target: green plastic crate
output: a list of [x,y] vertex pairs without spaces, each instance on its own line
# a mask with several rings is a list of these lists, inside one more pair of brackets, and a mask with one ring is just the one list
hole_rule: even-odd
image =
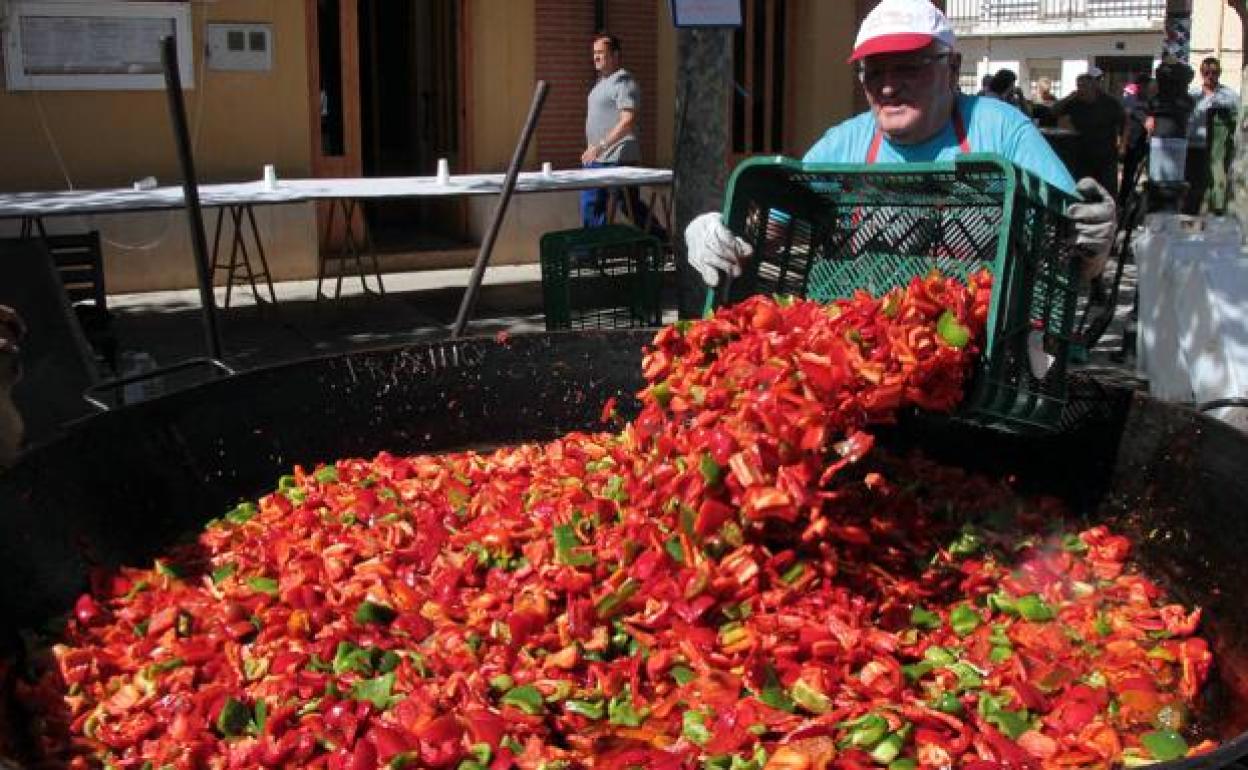
[[661,323],[661,296],[663,269],[663,249],[658,239],[628,225],[608,225],[600,227],[552,232],[544,235],[540,243],[544,310],[547,330],[658,327]]
[[[1074,198],[994,154],[965,154],[954,161],[922,164],[805,164],[789,158],[751,158],[737,167],[728,187],[725,217],[729,227],[753,246],[756,255],[719,301],[736,301],[755,293],[794,294],[825,302],[848,296],[860,288],[877,295],[934,269],[963,277],[984,267],[994,275],[986,348],[959,416],[964,419],[1020,432],[1043,433],[1058,430],[1067,398],[1067,360],[1074,325],[1079,261],[1069,238],[1072,226],[1063,211]],[[1034,376],[1029,362],[1028,338],[1034,329],[1042,334],[1044,351],[1055,359],[1042,378]]]

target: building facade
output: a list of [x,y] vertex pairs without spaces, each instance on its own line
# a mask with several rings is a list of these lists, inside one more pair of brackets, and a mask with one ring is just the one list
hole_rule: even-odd
[[[634,72],[642,87],[641,131],[646,165],[672,166],[677,34],[667,0],[216,0],[212,3],[175,1],[161,5],[188,8],[191,64],[185,95],[200,181],[206,183],[259,179],[266,163],[276,166],[278,178],[431,175],[438,158],[448,158],[452,173],[501,171],[507,167],[538,79],[547,79],[552,88],[524,165],[531,171],[550,161],[557,169],[577,166],[583,146],[585,99],[594,77],[590,52],[595,29],[607,28],[622,39],[623,65]],[[851,114],[858,87],[846,60],[861,11],[856,4],[818,0],[744,0],[746,25],[734,33],[734,98],[719,118],[732,121],[730,159],[761,152],[801,154],[829,125]],[[164,92],[160,90],[6,88],[0,92],[0,191],[22,191],[125,187],[148,176],[173,185],[179,174]],[[193,287],[195,274],[182,211],[48,219],[50,231],[101,231],[107,284],[112,293]],[[477,198],[450,202],[369,204],[364,215],[380,248],[383,271],[469,265],[495,202]],[[257,208],[273,277],[278,280],[315,277],[324,213],[311,203]],[[494,264],[535,262],[541,233],[579,225],[575,194],[516,195],[494,253]],[[268,66],[250,71],[222,67],[203,52],[212,27],[223,24],[265,28],[271,48]],[[55,0],[0,0],[0,31],[12,22],[13,8]],[[117,0],[92,0],[96,7],[144,5]],[[15,233],[16,223],[0,223],[0,235]]]
[[[1018,73],[1020,85],[1029,96],[1035,95],[1035,83],[1043,77],[1052,81],[1055,95],[1060,98],[1074,90],[1076,77],[1095,65],[1106,74],[1107,90],[1116,96],[1136,73],[1151,72],[1159,59],[1164,30],[1167,0],[946,0],[947,12],[956,29],[964,59],[961,81],[964,90],[977,91],[982,77],[1005,67]],[[1243,44],[1238,16],[1221,0],[1192,0],[1191,58],[1194,64],[1206,56],[1216,56],[1223,62],[1224,82],[1239,91]]]
[[[524,167],[576,167],[583,145],[585,98],[594,78],[590,53],[594,31],[606,28],[622,39],[624,65],[636,75],[643,92],[640,124],[646,165],[673,166],[678,33],[666,0],[173,0],[155,5],[185,9],[190,39],[185,96],[201,182],[258,180],[266,163],[275,165],[279,178],[429,175],[444,157],[454,173],[502,171],[512,154],[538,79],[552,86]],[[875,0],[742,0],[745,24],[732,34],[732,97],[719,116],[685,116],[685,120],[727,120],[729,127],[728,163],[753,154],[801,155],[828,127],[866,106],[848,58],[858,24]],[[0,91],[0,191],[20,191],[123,187],[151,175],[164,185],[178,182],[179,173],[165,98],[160,89],[43,90],[7,87]],[[965,51],[964,80],[973,91],[981,74],[1006,66],[1016,69],[1024,86],[1048,75],[1063,94],[1091,63],[1120,78],[1151,64],[1160,47],[1165,0],[943,0]],[[184,214],[172,211],[48,220],[51,231],[101,231],[109,291],[121,292],[190,287],[196,279]],[[363,215],[380,247],[383,271],[469,265],[493,211],[493,199],[368,204]],[[257,216],[275,280],[315,277],[325,212],[312,203],[257,208]],[[575,194],[516,195],[494,253],[494,264],[536,262],[541,233],[579,225]],[[1235,88],[1243,50],[1237,16],[1220,0],[1194,0],[1193,57],[1221,54],[1228,83]],[[205,43],[220,24],[265,29],[270,47],[266,67],[234,70],[205,55]],[[11,31],[13,10],[56,0],[0,0],[0,31]],[[92,8],[145,6],[123,0],[92,0]],[[0,222],[0,235],[15,233],[17,224]]]

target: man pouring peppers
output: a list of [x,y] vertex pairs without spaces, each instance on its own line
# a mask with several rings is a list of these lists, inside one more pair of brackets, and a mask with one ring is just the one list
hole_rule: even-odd
[[[962,153],[995,152],[1063,191],[1080,195],[1084,201],[1070,206],[1066,214],[1074,221],[1077,243],[1089,253],[1081,271],[1086,278],[1099,274],[1112,246],[1116,225],[1116,209],[1112,196],[1091,177],[1076,182],[1036,128],[1013,106],[996,100],[960,94],[957,85],[961,62],[952,27],[945,15],[928,0],[883,0],[862,22],[850,60],[855,66],[871,109],[829,129],[802,158],[807,163],[908,163],[952,160]],[[728,230],[717,211],[696,216],[685,232],[689,263],[710,287],[718,285],[720,271],[739,277],[743,261],[751,257],[751,246]]]

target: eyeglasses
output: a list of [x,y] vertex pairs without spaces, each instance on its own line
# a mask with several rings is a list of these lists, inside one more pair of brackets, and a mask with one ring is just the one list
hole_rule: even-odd
[[886,76],[891,74],[896,79],[909,81],[916,80],[928,73],[930,66],[938,61],[949,57],[952,53],[947,51],[941,53],[924,55],[888,63],[876,62],[859,64],[856,71],[860,81],[868,86],[878,85]]

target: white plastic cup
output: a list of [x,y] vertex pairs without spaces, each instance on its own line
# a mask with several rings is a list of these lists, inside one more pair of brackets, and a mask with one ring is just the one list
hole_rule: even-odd
[[548,179],[553,177],[553,164],[548,161],[543,163],[541,172],[543,177]]
[[437,182],[444,185],[449,182],[449,164],[447,158],[439,158],[437,165]]
[[277,186],[276,172],[274,164],[266,164],[263,168],[263,182],[265,190],[274,190]]

